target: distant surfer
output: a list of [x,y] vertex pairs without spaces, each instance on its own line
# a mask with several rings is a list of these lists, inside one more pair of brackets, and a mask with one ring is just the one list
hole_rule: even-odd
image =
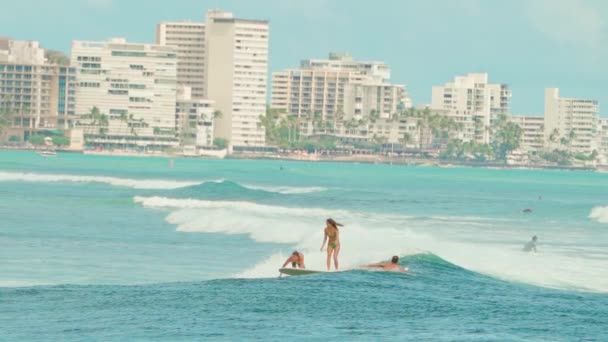
[[282,267],[283,268],[285,268],[290,262],[292,266],[292,268],[298,268],[305,269],[304,259],[304,255],[300,252],[296,251],[294,251],[290,257],[286,260]]
[[336,271],[339,267],[338,257],[340,250],[340,246],[339,231],[338,227],[343,225],[338,223],[329,217],[326,221],[326,226],[324,230],[324,237],[323,242],[321,247],[321,251],[323,251],[327,241],[327,270],[330,270],[332,256],[333,256],[334,264]]
[[399,260],[399,256],[393,256],[391,260],[391,262],[384,262],[366,265],[361,266],[361,267],[366,268],[370,268],[381,269],[385,271],[391,271],[404,272],[408,271],[408,269],[403,267],[398,264]]
[[527,209],[523,209],[522,212],[522,213],[527,214],[529,214],[533,212],[533,210],[529,208],[525,208]]
[[523,250],[525,252],[529,252],[534,251],[535,253],[537,252],[536,245],[538,239],[537,236],[533,236],[531,240],[524,245]]

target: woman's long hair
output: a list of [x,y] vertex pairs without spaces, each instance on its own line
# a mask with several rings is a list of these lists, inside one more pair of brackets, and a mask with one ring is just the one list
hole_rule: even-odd
[[331,218],[329,218],[326,220],[327,224],[328,224],[332,226],[337,229],[338,229],[339,225],[341,228],[343,225],[339,223],[338,223],[334,220]]

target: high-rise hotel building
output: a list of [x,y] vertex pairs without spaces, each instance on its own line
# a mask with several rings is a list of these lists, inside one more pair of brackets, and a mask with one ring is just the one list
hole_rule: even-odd
[[403,85],[389,84],[390,68],[384,62],[366,61],[356,61],[348,54],[331,53],[328,59],[311,59],[302,61],[299,69],[290,69],[273,73],[272,80],[272,107],[292,115],[313,117],[318,116],[326,120],[343,119],[360,119],[374,112],[381,118],[387,118],[401,110],[411,107],[411,102]]
[[565,98],[560,96],[558,88],[546,88],[545,95],[544,134],[548,144],[551,146],[556,146],[560,144],[561,138],[566,138],[568,144],[567,148],[574,152],[589,154],[598,148],[597,140],[599,116],[599,105],[597,100],[574,98]]
[[432,100],[431,109],[445,111],[447,115],[463,125],[464,130],[460,138],[465,141],[474,141],[487,144],[491,142],[492,123],[498,114],[508,114],[511,95],[510,90],[506,84],[498,84],[488,83],[488,73],[475,73],[464,76],[457,76],[453,81],[441,86],[433,86],[432,91]]
[[192,99],[203,99],[205,95],[205,24],[198,22],[163,22],[157,25],[156,43],[160,45],[171,46],[175,47],[177,55],[177,80],[179,84],[190,88]]
[[509,121],[514,123],[521,127],[522,133],[520,144],[520,147],[526,151],[533,152],[542,151],[545,146],[544,131],[544,116],[527,116],[519,115],[517,116],[510,116]]
[[226,139],[231,147],[246,149],[265,145],[265,130],[260,124],[260,116],[265,115],[266,107],[268,63],[269,28],[268,21],[235,18],[232,13],[216,10],[207,12],[206,23],[176,22],[167,22],[159,24],[157,28],[157,42],[163,45],[176,47],[178,61],[178,83],[192,88],[192,98],[211,100],[222,115],[214,120],[214,137]]
[[118,144],[128,138],[138,145],[171,146],[177,145],[177,138],[175,113],[177,84],[177,56],[174,47],[150,44],[128,43],[125,39],[117,38],[107,41],[72,41],[71,64],[76,67],[78,80],[76,113],[85,116],[95,107],[109,118],[107,127],[92,127],[95,122],[88,122],[90,130],[84,132],[96,143]]
[[11,121],[5,135],[23,140],[38,132],[69,129],[76,118],[75,105],[75,69],[68,66],[52,64],[45,59],[45,51],[36,41],[19,41],[6,38],[0,38],[0,110],[9,113]]

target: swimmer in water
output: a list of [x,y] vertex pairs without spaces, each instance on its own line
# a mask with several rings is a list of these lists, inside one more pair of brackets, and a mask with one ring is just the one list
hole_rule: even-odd
[[523,250],[525,252],[529,252],[533,251],[536,253],[537,251],[536,244],[538,240],[537,236],[533,236],[531,240],[524,245]]
[[404,272],[408,271],[408,268],[403,267],[398,264],[399,260],[399,256],[393,256],[390,263],[388,262],[383,262],[374,264],[364,265],[360,267],[366,268],[383,269],[381,270],[387,271],[391,271]]

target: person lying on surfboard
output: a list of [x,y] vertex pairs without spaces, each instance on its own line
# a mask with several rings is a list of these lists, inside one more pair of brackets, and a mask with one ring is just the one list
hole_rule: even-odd
[[300,252],[296,251],[294,251],[290,257],[286,260],[282,267],[283,268],[284,268],[290,263],[292,264],[292,268],[296,268],[297,267],[303,269],[305,269],[304,259],[304,255]]
[[327,270],[330,270],[332,256],[333,254],[334,266],[337,271],[339,267],[338,256],[340,251],[339,226],[343,226],[342,224],[338,223],[331,218],[326,219],[326,226],[324,230],[324,239],[321,247],[321,251],[323,251],[327,241]]
[[388,262],[384,262],[366,265],[362,265],[361,267],[366,268],[378,268],[387,271],[393,271],[404,272],[408,271],[408,268],[403,267],[398,264],[399,260],[399,256],[393,256],[390,263]]

